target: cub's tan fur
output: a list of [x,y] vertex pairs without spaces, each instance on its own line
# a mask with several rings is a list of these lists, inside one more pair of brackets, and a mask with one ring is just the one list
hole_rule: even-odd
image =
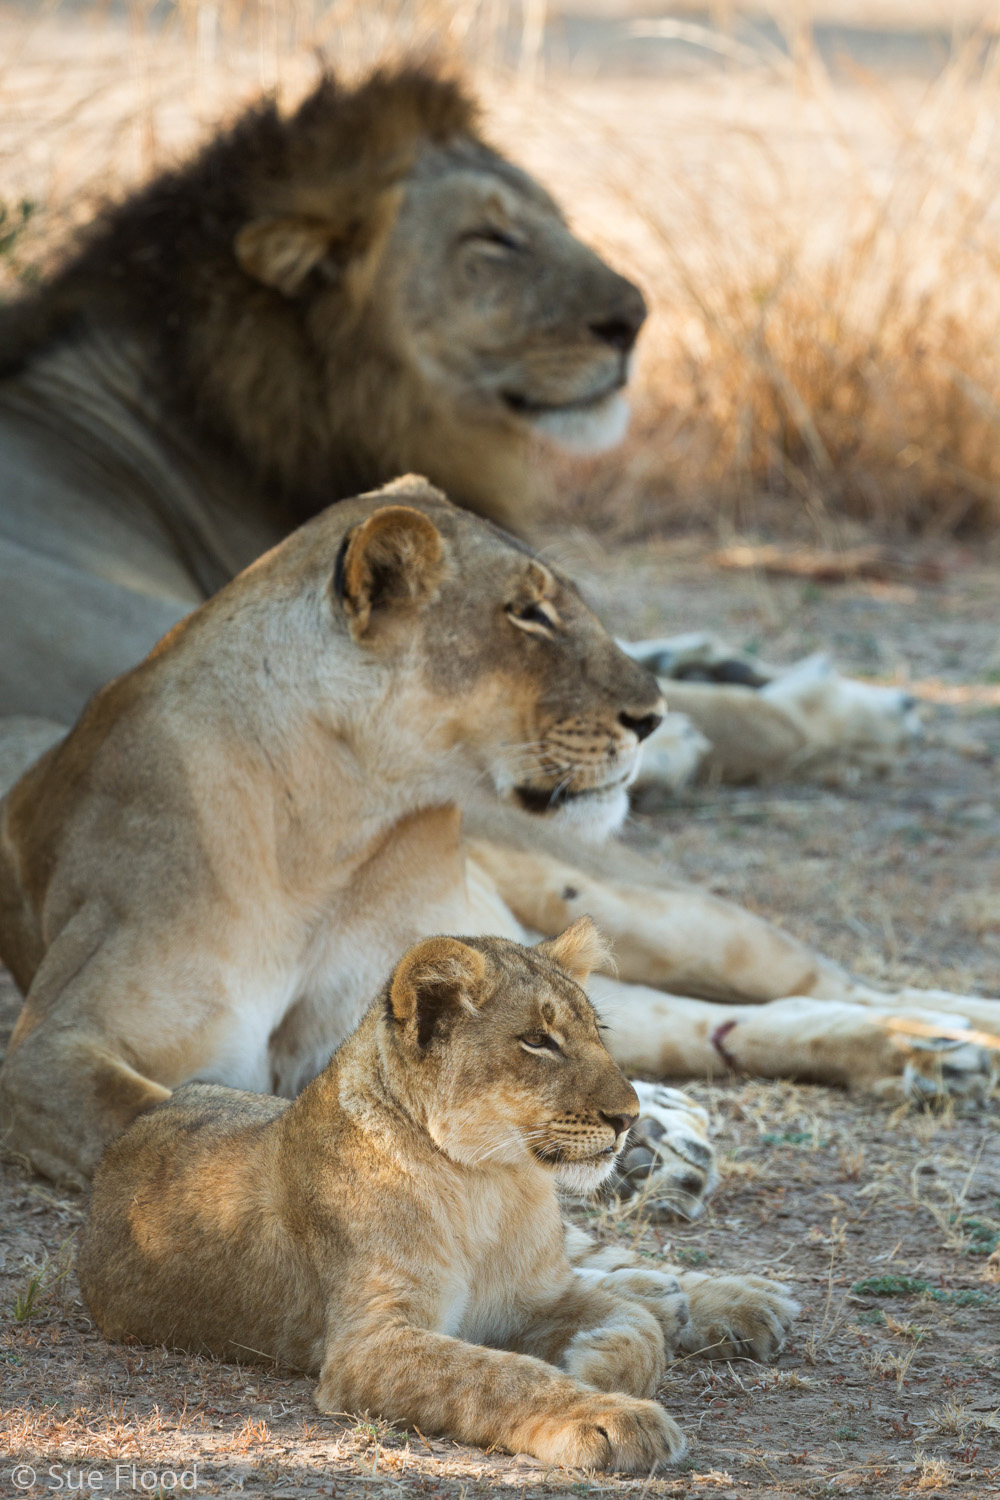
[[[638,1098],[603,1047],[594,1011],[578,983],[604,954],[587,918],[533,951],[500,939],[431,938],[409,951],[355,1033],[293,1104],[216,1087],[190,1084],[138,1121],[108,1149],[97,1172],[78,1265],[83,1295],[106,1337],[169,1344],[232,1358],[272,1357],[319,1377],[316,1400],[324,1412],[366,1410],[466,1441],[526,1451],[549,1463],[645,1472],[683,1451],[681,1432],[651,1397],[679,1335],[704,1336],[673,1277],[629,1266],[575,1273],[566,1256],[556,1185],[592,1190],[607,1176],[639,1109]],[[779,1338],[794,1308],[777,1286],[763,1282]]]

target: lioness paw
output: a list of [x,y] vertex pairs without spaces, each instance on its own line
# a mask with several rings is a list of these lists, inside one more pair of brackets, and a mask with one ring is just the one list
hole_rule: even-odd
[[991,1055],[984,1047],[952,1038],[906,1037],[905,1045],[908,1055],[902,1076],[902,1092],[914,1103],[936,1103],[948,1098],[969,1099],[978,1102],[984,1101],[991,1089],[994,1078]]
[[648,1475],[657,1465],[666,1464],[681,1457],[686,1449],[686,1440],[677,1425],[655,1402],[611,1394],[596,1395],[576,1401],[569,1410],[535,1424],[523,1448],[543,1461],[568,1467],[593,1468]]
[[682,1273],[679,1279],[689,1298],[690,1321],[680,1334],[679,1346],[686,1351],[703,1353],[716,1358],[750,1357],[762,1361],[772,1358],[779,1352],[791,1323],[801,1309],[782,1284],[754,1275],[728,1276],[709,1276],[696,1273]]
[[630,1132],[619,1168],[620,1178],[615,1191],[623,1201],[642,1193],[644,1211],[654,1218],[679,1216],[690,1220],[699,1217],[718,1180],[713,1149],[708,1140],[709,1114],[680,1090],[643,1082],[632,1082],[640,1101],[640,1116]]

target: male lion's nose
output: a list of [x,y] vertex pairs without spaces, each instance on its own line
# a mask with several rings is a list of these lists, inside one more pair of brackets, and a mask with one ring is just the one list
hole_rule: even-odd
[[613,1128],[616,1137],[629,1130],[635,1123],[638,1117],[634,1114],[626,1114],[614,1115],[601,1112],[601,1118]]
[[642,716],[635,716],[623,711],[619,716],[619,723],[626,729],[634,733],[640,742],[649,737],[660,724],[663,718],[662,713],[652,712]]
[[646,303],[638,289],[629,284],[628,290],[605,315],[589,324],[591,332],[598,338],[625,354],[630,352],[647,315]]

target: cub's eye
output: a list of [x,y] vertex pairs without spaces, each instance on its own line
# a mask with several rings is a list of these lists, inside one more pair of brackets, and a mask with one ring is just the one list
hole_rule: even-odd
[[558,1054],[562,1051],[555,1038],[546,1033],[539,1032],[525,1034],[518,1039],[521,1046],[527,1051],[536,1053],[549,1052]]
[[523,628],[551,633],[554,629],[556,624],[554,613],[550,606],[543,602],[534,602],[526,604],[512,604],[507,606],[507,613],[512,622]]

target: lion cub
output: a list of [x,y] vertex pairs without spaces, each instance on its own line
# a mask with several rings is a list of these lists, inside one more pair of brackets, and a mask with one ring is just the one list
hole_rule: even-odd
[[547,1463],[645,1472],[684,1451],[679,1427],[650,1398],[688,1313],[675,1279],[653,1271],[575,1272],[566,1258],[556,1186],[593,1190],[610,1174],[639,1108],[636,1095],[603,1046],[595,1013],[580,984],[604,954],[590,918],[582,918],[560,936],[531,950],[502,938],[431,938],[404,955],[386,988],[322,1073],[292,1102],[211,1085],[189,1084],[139,1119],[109,1147],[96,1173],[78,1269],[83,1294],[103,1333],[238,1358],[261,1354],[318,1375],[317,1405],[329,1412],[366,1410],[459,1440],[531,1453]]

